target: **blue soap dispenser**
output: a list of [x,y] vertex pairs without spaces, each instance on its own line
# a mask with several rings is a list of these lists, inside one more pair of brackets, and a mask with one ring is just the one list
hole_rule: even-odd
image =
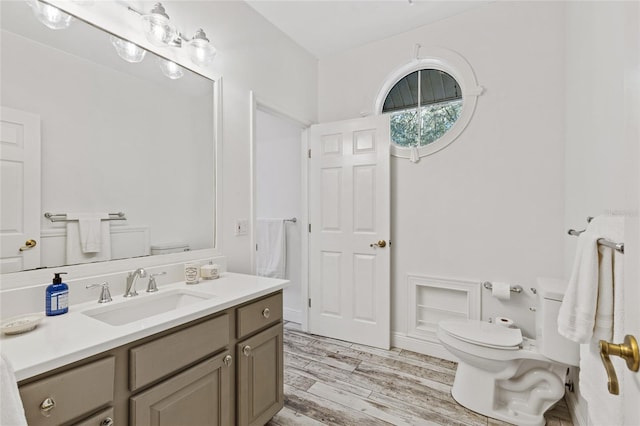
[[67,273],[62,272],[60,273],[54,273],[53,283],[46,288],[46,316],[54,316],[64,314],[68,312],[68,285],[62,282],[60,275]]

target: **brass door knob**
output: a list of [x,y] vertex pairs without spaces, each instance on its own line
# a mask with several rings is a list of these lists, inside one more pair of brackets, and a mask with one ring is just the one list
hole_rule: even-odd
[[600,339],[599,343],[600,349],[600,356],[606,370],[608,378],[608,389],[610,394],[619,395],[619,385],[616,373],[609,356],[618,356],[624,359],[628,368],[632,371],[638,372],[640,365],[640,354],[637,342],[633,335],[626,335],[622,344],[613,344]]
[[25,243],[25,245],[19,248],[20,253],[21,252],[32,248],[36,246],[37,244],[36,240],[32,239],[28,239]]
[[386,247],[387,244],[385,240],[380,240],[376,243],[374,243],[370,244],[370,247],[378,247],[382,248]]

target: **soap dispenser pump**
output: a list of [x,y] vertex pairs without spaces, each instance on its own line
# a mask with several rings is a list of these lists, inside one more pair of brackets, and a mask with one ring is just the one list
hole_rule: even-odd
[[60,275],[63,274],[67,274],[64,271],[59,273],[54,273],[53,283],[46,288],[46,299],[45,303],[46,307],[46,316],[54,316],[64,314],[68,312],[68,285],[62,282]]

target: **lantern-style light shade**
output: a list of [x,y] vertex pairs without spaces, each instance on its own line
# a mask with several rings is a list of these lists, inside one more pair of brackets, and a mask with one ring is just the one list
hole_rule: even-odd
[[144,58],[146,54],[146,50],[128,41],[119,38],[114,36],[110,37],[111,42],[119,56],[124,60],[131,63],[137,63],[141,62]]
[[29,2],[35,16],[40,22],[49,28],[55,30],[64,29],[68,28],[73,20],[73,17],[57,8],[45,3],[43,3],[37,0],[34,0]]

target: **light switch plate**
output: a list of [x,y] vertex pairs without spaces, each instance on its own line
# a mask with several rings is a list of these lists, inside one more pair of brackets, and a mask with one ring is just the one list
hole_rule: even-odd
[[236,220],[235,229],[235,234],[236,236],[240,236],[247,235],[248,233],[249,222],[248,219],[238,219]]

